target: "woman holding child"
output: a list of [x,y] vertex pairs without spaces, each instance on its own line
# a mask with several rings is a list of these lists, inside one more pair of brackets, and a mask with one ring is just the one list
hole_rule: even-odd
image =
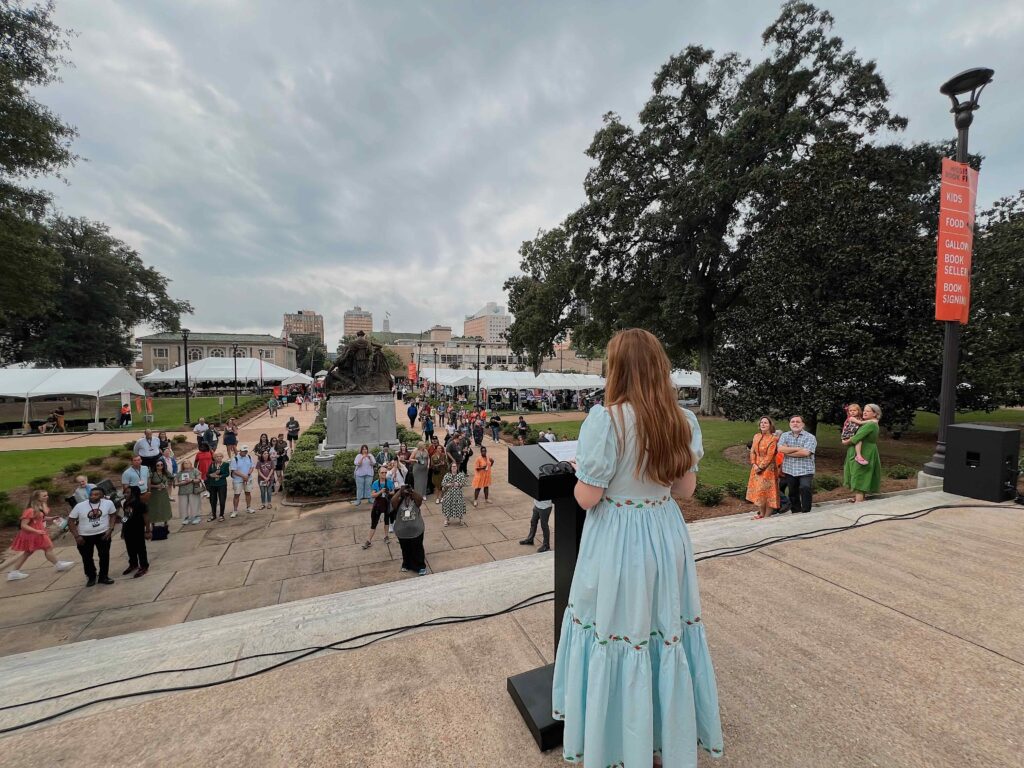
[[844,466],[844,485],[854,491],[853,503],[864,502],[866,493],[877,493],[881,482],[881,464],[877,446],[881,408],[876,404],[866,404],[862,412],[858,404],[852,404],[846,407],[848,417],[843,426],[842,437],[842,444],[848,446],[847,454]]

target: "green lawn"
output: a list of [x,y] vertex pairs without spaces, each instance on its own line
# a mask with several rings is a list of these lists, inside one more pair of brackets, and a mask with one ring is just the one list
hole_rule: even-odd
[[[723,451],[733,446],[744,446],[758,429],[755,423],[736,422],[718,418],[700,417],[705,454],[700,465],[700,481],[709,485],[719,485],[728,481],[747,482],[748,468],[725,457]],[[919,412],[912,432],[899,441],[883,437],[879,444],[884,468],[902,464],[916,469],[922,466],[932,455],[938,419],[935,414]],[[990,413],[976,412],[958,414],[957,423],[977,422],[1013,426],[1024,424],[1024,410],[1001,409]],[[825,462],[840,460],[846,453],[839,440],[840,427],[833,425],[819,425],[817,436],[819,443],[819,457]],[[535,429],[551,429],[559,436],[577,440],[582,419],[562,422],[530,422]],[[788,426],[782,422],[777,428],[785,430]],[[828,470],[838,476],[838,471]]]
[[[46,475],[53,476],[57,475],[65,465],[72,463],[81,463],[94,456],[107,456],[113,446],[100,446],[0,452],[0,490],[6,490],[25,485],[34,478]],[[90,470],[95,471],[95,467],[85,467],[82,472],[88,475]]]
[[[151,426],[156,430],[181,429],[185,422],[185,398],[154,398],[153,403],[154,422]],[[206,417],[209,422],[210,416],[219,420],[220,409],[218,397],[192,397],[190,401],[190,416],[192,422],[196,422],[201,417]],[[234,406],[233,394],[224,396],[224,411]],[[247,398],[243,396],[239,396],[239,406],[244,405],[251,400],[264,400],[269,399],[269,395],[265,398]],[[133,424],[133,429],[138,429],[146,426],[137,419]]]

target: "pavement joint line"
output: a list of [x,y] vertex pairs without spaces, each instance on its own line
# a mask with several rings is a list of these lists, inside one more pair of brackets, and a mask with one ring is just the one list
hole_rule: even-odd
[[523,627],[519,619],[518,610],[510,614],[512,619],[527,642],[535,651],[542,665],[546,665],[548,662],[546,658],[539,648]]
[[844,591],[934,630],[940,633],[961,641],[1011,662],[1024,668],[1024,662],[1008,655],[920,618],[858,591],[794,564],[763,550],[760,550],[756,553],[799,571],[813,578],[824,582]]

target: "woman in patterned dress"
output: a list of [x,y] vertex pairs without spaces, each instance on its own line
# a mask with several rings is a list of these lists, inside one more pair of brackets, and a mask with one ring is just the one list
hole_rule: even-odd
[[447,473],[442,480],[442,513],[446,519],[443,525],[448,526],[451,521],[455,520],[463,524],[466,511],[466,504],[462,489],[466,483],[466,475],[461,471],[458,463],[452,462]]
[[765,415],[759,421],[759,430],[752,440],[749,458],[751,466],[746,495],[746,499],[756,505],[757,512],[753,519],[763,519],[771,515],[771,510],[779,509],[778,474],[778,466],[776,460],[778,440],[772,420]]

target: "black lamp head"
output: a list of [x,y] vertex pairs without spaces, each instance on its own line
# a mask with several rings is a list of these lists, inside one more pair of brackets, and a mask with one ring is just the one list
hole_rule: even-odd
[[188,339],[188,338],[190,334],[190,330],[186,328],[182,328],[184,329],[181,329],[181,334],[183,338],[184,339]]
[[[985,86],[993,80],[994,70],[989,68],[972,68],[958,74],[949,80],[940,87],[940,93],[949,96],[953,103],[952,112],[972,111],[980,107],[978,102],[981,93]],[[969,94],[968,98],[962,102],[958,97]]]

